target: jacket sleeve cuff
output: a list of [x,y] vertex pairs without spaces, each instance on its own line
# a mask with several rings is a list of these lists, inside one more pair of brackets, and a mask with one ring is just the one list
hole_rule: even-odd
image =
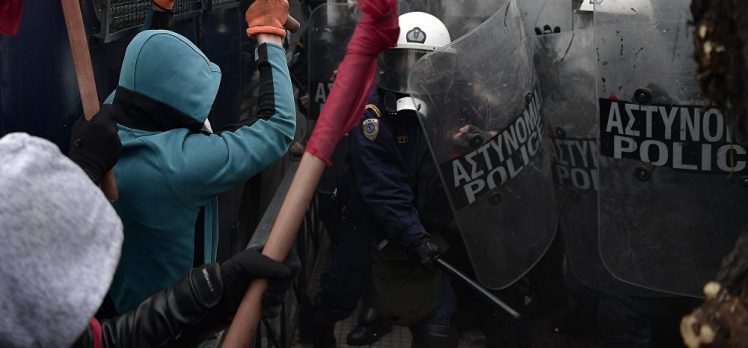
[[222,279],[220,275],[220,266],[216,263],[205,265],[191,270],[189,278],[191,286],[193,290],[197,302],[207,309],[215,307],[221,300],[223,292],[223,286]]
[[418,244],[420,240],[428,236],[428,234],[423,226],[420,222],[415,222],[400,235],[398,236],[390,236],[390,238],[397,241],[401,245],[407,248],[412,247]]

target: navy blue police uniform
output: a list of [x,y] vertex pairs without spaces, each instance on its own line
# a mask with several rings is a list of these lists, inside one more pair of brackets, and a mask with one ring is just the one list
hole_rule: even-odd
[[[406,248],[416,245],[424,238],[443,229],[452,222],[453,217],[425,136],[422,131],[415,112],[387,112],[381,105],[373,103],[367,105],[360,124],[351,131],[349,137],[349,153],[346,160],[346,169],[338,187],[343,207],[331,253],[330,265],[321,278],[321,290],[315,299],[316,305],[338,313],[338,320],[348,316],[355,308],[364,291],[369,288],[371,280],[372,246],[385,238]],[[454,305],[452,299],[445,310],[439,309],[443,316],[450,316]]]

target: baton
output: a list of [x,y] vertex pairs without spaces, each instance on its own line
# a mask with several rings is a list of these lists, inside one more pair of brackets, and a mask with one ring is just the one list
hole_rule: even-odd
[[500,307],[514,318],[516,319],[520,317],[520,314],[504,302],[475,281],[446,261],[439,257],[433,263],[438,266],[448,273],[460,279],[471,288],[481,294],[490,301]]
[[[510,306],[494,295],[477,282],[440,257],[438,257],[434,260],[434,264],[438,266],[448,273],[458,278],[474,290],[478,292],[490,301],[500,307],[514,318],[516,319],[520,317],[520,314]],[[389,244],[389,239],[385,239],[376,246],[380,251]]]

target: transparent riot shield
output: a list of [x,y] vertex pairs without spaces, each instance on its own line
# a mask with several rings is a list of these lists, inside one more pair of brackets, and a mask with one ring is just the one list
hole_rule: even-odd
[[580,281],[587,286],[599,290],[636,295],[655,295],[650,292],[618,280],[604,267],[599,251],[598,224],[598,131],[597,104],[595,88],[595,68],[594,31],[591,25],[589,28],[553,34],[545,34],[537,37],[535,41],[534,59],[544,106],[544,115],[551,129],[549,135],[552,145],[552,174],[556,189],[556,196],[559,212],[559,224],[565,249],[568,270]]
[[552,174],[555,185],[560,217],[560,228],[563,238],[569,270],[585,285],[598,289],[605,289],[608,281],[616,281],[603,266],[598,250],[597,217],[598,156],[597,135],[598,128],[596,98],[594,83],[595,65],[593,28],[589,29],[542,35],[535,40],[535,64],[543,98],[544,114],[551,129],[549,137],[553,146]]
[[398,5],[399,13],[402,14],[415,11],[425,12],[440,18],[448,29],[453,40],[464,35],[482,23],[499,10],[504,5],[504,1],[484,0],[462,0],[458,1],[452,0],[399,0]]
[[735,144],[720,110],[706,106],[706,101],[698,92],[695,63],[693,59],[693,28],[690,24],[689,0],[606,0],[595,4],[595,39],[599,128],[599,231],[601,257],[607,268],[619,279],[642,287],[680,295],[701,296],[704,283],[714,277],[721,259],[732,247],[748,213],[746,169],[746,149]]
[[573,5],[572,1],[566,0],[519,0],[518,5],[522,14],[525,25],[526,31],[528,35],[536,35],[567,32],[572,29],[572,9]]
[[426,55],[415,64],[409,79],[409,88],[418,102],[422,101],[419,110],[422,124],[438,167],[459,227],[479,281],[488,288],[501,289],[513,284],[535,265],[547,250],[555,235],[557,220],[550,169],[550,147],[546,137],[542,103],[519,12],[514,0],[502,2],[499,11],[478,27],[442,50]]
[[326,101],[332,87],[338,67],[344,56],[347,44],[352,36],[358,19],[360,15],[353,4],[342,3],[338,4],[331,3],[318,6],[310,15],[308,31],[308,65],[309,114],[308,118],[313,120],[317,119],[323,106]]

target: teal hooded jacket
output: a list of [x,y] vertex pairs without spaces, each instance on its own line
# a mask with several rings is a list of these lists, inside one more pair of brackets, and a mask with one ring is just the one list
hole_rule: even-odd
[[284,156],[293,139],[295,128],[295,106],[284,49],[271,43],[258,46],[258,66],[260,77],[258,114],[256,119],[247,120],[210,135],[201,131],[219,88],[221,72],[196,46],[183,36],[167,30],[147,30],[136,35],[126,50],[118,87],[100,112],[111,112],[118,124],[123,153],[114,169],[120,196],[114,206],[123,221],[125,237],[121,260],[110,290],[110,296],[118,312],[130,311],[150,295],[169,287],[188,272],[193,265],[195,227],[200,209],[205,209],[205,259],[198,263],[215,261],[218,234],[217,195],[243,182]]

